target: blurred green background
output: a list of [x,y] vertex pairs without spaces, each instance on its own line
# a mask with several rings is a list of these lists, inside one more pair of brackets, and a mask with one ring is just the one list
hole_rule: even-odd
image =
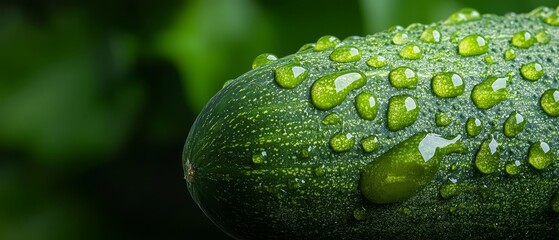
[[219,90],[224,82],[248,71],[255,56],[266,51],[281,57],[293,53],[301,46],[327,34],[343,38],[354,35],[366,35],[397,25],[405,26],[414,22],[425,23],[441,20],[462,7],[473,7],[483,13],[527,12],[538,6],[556,7],[557,1],[451,1],[447,0],[335,1],[178,0],[160,1],[107,0],[85,1],[41,0],[0,2],[0,240],[129,239],[228,239],[225,235],[207,220],[190,198],[183,177],[181,165],[181,151],[190,127],[198,113],[213,94]]

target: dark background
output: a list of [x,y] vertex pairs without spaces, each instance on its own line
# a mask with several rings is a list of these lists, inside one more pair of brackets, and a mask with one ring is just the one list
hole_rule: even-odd
[[405,26],[415,22],[424,23],[442,20],[461,7],[472,7],[484,13],[528,12],[538,6],[556,7],[556,1],[451,1],[447,0],[335,1],[176,0],[163,1],[107,0],[85,1],[0,1],[0,240],[123,239],[228,239],[204,215],[191,199],[184,182],[180,153],[192,122],[210,97],[217,92],[226,80],[234,78],[249,70],[255,56],[266,51],[281,57],[293,53],[303,44],[316,41],[322,35],[333,35],[342,39],[349,36],[371,34],[394,25]]

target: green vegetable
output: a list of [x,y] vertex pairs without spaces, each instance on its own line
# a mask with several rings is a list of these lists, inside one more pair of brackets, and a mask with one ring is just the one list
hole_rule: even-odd
[[186,184],[193,198],[212,221],[233,237],[243,239],[553,239],[559,232],[559,163],[557,159],[559,147],[559,27],[558,12],[543,6],[527,14],[483,15],[472,9],[464,9],[453,14],[446,20],[428,25],[416,24],[364,37],[352,37],[342,41],[332,36],[323,37],[294,54],[272,61],[258,61],[254,69],[232,81],[214,96],[196,120],[187,139],[183,155]]

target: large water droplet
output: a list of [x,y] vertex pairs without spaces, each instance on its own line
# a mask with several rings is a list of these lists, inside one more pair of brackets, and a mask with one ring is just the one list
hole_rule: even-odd
[[513,111],[509,116],[506,121],[505,121],[503,130],[505,135],[506,136],[510,138],[514,137],[524,130],[527,123],[525,119],[521,114],[516,111]]
[[484,37],[478,34],[473,34],[465,37],[459,42],[458,49],[459,54],[463,56],[471,56],[480,55],[488,52],[489,48],[489,44],[488,40]]
[[340,41],[337,37],[329,35],[327,35],[318,39],[314,47],[314,50],[317,51],[323,51],[327,49],[335,47]]
[[399,55],[402,58],[410,60],[416,60],[421,58],[422,54],[422,49],[417,44],[413,44],[413,43],[405,46],[400,50]]
[[451,98],[456,97],[464,93],[465,85],[462,78],[459,74],[452,72],[445,72],[441,73],[435,74],[432,80],[431,84],[433,92],[439,97],[444,98]]
[[448,126],[452,121],[452,120],[447,114],[443,113],[437,113],[436,116],[436,125],[439,126]]
[[526,30],[522,30],[517,32],[516,32],[513,36],[511,40],[511,44],[516,47],[523,48],[528,48],[532,46],[535,42],[536,40],[532,33]]
[[334,151],[339,152],[343,152],[351,150],[355,144],[355,139],[353,135],[349,133],[341,132],[334,134],[331,138],[329,142],[330,146]]
[[440,32],[435,26],[427,28],[422,34],[421,33],[420,40],[427,43],[439,43],[441,40],[441,36],[442,36]]
[[510,48],[506,50],[504,54],[504,58],[507,62],[508,61],[512,60],[516,58],[516,50],[515,50],[511,48]]
[[339,72],[324,76],[314,82],[311,88],[311,98],[315,107],[322,110],[328,110],[342,103],[350,92],[355,89],[363,87],[366,82],[366,77],[361,72],[348,71],[344,72]]
[[275,55],[267,53],[263,53],[265,54],[261,54],[256,57],[253,62],[252,67],[254,69],[260,66],[262,66],[277,60],[277,58]]
[[302,82],[306,78],[308,74],[308,70],[300,65],[295,63],[291,63],[283,66],[275,70],[275,79],[278,84],[279,85],[284,88],[290,89],[294,88]]
[[540,105],[544,112],[550,116],[555,117],[559,117],[559,89],[547,89],[543,94],[540,99]]
[[500,161],[500,150],[498,142],[492,137],[491,140],[486,139],[482,143],[480,148],[475,157],[475,165],[479,171],[485,174],[489,174],[494,172],[498,169]]
[[544,74],[544,70],[542,66],[537,62],[533,62],[522,65],[520,71],[521,74],[526,80],[535,81],[541,78]]
[[420,109],[419,105],[415,97],[408,95],[399,95],[391,97],[389,100],[387,114],[388,120],[387,124],[390,131],[397,131],[403,129],[408,126],[414,123],[419,115]]
[[380,56],[376,55],[378,56],[373,56],[367,60],[366,64],[369,66],[377,68],[379,68],[383,67],[387,65],[386,58],[382,56]]
[[418,77],[415,71],[412,69],[408,67],[403,66],[392,70],[389,74],[389,78],[390,82],[395,88],[399,89],[406,88],[411,89],[415,89],[417,85],[418,81]]
[[396,145],[366,166],[361,176],[360,183],[360,188],[363,195],[371,202],[381,204],[388,203],[401,202],[407,200],[430,183],[435,175],[444,156],[451,153],[464,152],[465,148],[460,139],[461,135],[448,139],[436,134],[423,132],[418,133]]
[[370,136],[363,138],[360,142],[362,147],[365,152],[369,152],[376,151],[379,147],[380,146],[379,141],[377,136]]
[[363,92],[356,96],[355,102],[357,111],[361,118],[365,119],[366,120],[373,120],[377,116],[378,110],[378,105],[376,97],[371,93],[369,92]]
[[458,24],[463,23],[468,21],[472,21],[481,19],[481,17],[480,13],[476,10],[472,8],[465,8],[453,13],[450,17],[443,22],[446,24]]
[[342,121],[341,117],[336,113],[331,113],[329,114],[323,118],[322,123],[322,124],[327,125],[333,125],[341,123]]
[[546,142],[541,141],[533,143],[529,149],[528,160],[528,161],[533,167],[540,170],[544,169],[550,165],[555,157],[549,146]]
[[536,34],[536,41],[541,44],[546,44],[550,42],[551,38],[551,36],[547,30],[543,29],[540,29]]
[[342,63],[352,62],[357,61],[361,59],[361,51],[357,48],[353,46],[345,45],[343,46],[338,47],[331,53],[330,58],[333,62],[334,61]]
[[468,135],[473,137],[479,135],[481,132],[483,128],[483,123],[480,119],[472,117],[469,117],[466,123],[466,130],[468,134]]
[[397,32],[392,39],[392,42],[397,45],[400,45],[405,43],[408,42],[409,38],[407,34],[403,32]]
[[476,85],[471,92],[471,96],[472,100],[476,106],[481,109],[488,109],[508,98],[509,92],[507,86],[512,77],[508,76],[502,77],[490,76],[489,78],[482,82]]

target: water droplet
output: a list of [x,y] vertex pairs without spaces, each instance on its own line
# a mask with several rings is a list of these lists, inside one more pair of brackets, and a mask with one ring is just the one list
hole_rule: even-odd
[[459,74],[452,72],[444,72],[433,75],[435,76],[432,79],[431,86],[433,91],[438,97],[445,98],[451,98],[456,97],[464,93],[465,85],[462,78]]
[[402,26],[398,25],[394,25],[390,27],[387,30],[387,32],[391,33],[401,31],[405,29]]
[[327,35],[318,39],[314,47],[314,50],[317,51],[323,51],[327,49],[335,47],[340,41],[337,37],[329,35]]
[[422,54],[422,49],[416,44],[411,43],[413,44],[408,44],[401,49],[399,53],[399,56],[402,58],[410,60],[416,60],[421,58]]
[[378,105],[376,97],[371,93],[369,92],[363,92],[356,96],[355,102],[357,111],[361,118],[362,118],[366,120],[372,120],[377,116],[378,110]]
[[442,36],[439,30],[435,27],[429,27],[421,34],[420,39],[422,41],[426,43],[439,43],[441,40],[441,36]]
[[253,155],[252,158],[253,163],[258,164],[264,163],[265,160],[267,156],[267,153],[264,151],[261,152]]
[[533,62],[522,65],[520,71],[521,74],[526,80],[535,81],[539,79],[544,75],[544,70],[540,63],[534,62]]
[[222,87],[223,88],[224,88],[228,85],[232,83],[234,79],[230,79],[225,82],[224,83]]
[[521,114],[516,111],[513,111],[509,116],[506,121],[505,121],[503,130],[505,135],[506,136],[510,138],[514,137],[524,130],[527,123],[525,119]]
[[277,58],[275,55],[267,53],[263,53],[265,54],[261,54],[256,57],[253,62],[252,67],[254,69],[260,66],[262,66],[277,60]]
[[521,164],[519,160],[515,160],[517,161],[511,162],[506,164],[505,169],[506,173],[510,175],[516,175],[522,172],[522,169]]
[[333,135],[329,142],[330,146],[334,151],[339,152],[343,152],[351,150],[355,144],[355,139],[353,135],[349,133],[340,132]]
[[512,60],[516,58],[516,50],[515,50],[511,48],[510,48],[506,50],[504,54],[504,58],[507,62],[508,61]]
[[532,46],[535,42],[536,40],[532,34],[532,33],[526,30],[521,30],[514,34],[511,40],[511,44],[516,47],[523,48],[528,48]]
[[314,48],[316,44],[314,43],[309,43],[305,44],[299,48],[300,49],[296,52],[301,52],[306,50]]
[[471,92],[471,96],[472,100],[476,106],[481,109],[488,109],[508,98],[509,94],[507,87],[508,83],[512,80],[512,76],[498,77],[494,76],[490,76],[489,78],[482,82],[476,85]]
[[492,137],[491,140],[486,139],[482,143],[480,148],[475,157],[475,165],[479,171],[485,174],[489,174],[494,172],[498,169],[500,160],[500,150],[498,142]]
[[374,136],[370,136],[363,138],[360,142],[360,143],[362,147],[365,152],[369,152],[376,151],[379,147],[380,146],[379,142],[378,137]]
[[533,167],[540,170],[544,169],[550,165],[555,157],[549,146],[546,142],[541,141],[533,143],[529,149],[528,160],[528,161]]
[[389,99],[387,115],[388,115],[388,126],[389,130],[393,131],[397,131],[403,129],[408,126],[414,123],[419,115],[420,109],[416,98],[410,95],[396,95],[398,96],[393,96]]
[[342,103],[346,97],[352,90],[360,88],[364,86],[366,82],[366,76],[359,72],[348,71],[346,72],[338,72],[322,77],[314,82],[311,88],[311,98],[315,107],[322,110],[328,110]]
[[319,177],[324,176],[326,172],[325,167],[323,164],[322,166],[316,167],[313,171],[315,176]]
[[489,44],[487,39],[482,36],[478,34],[473,34],[465,37],[459,42],[458,49],[459,54],[463,56],[471,56],[480,55],[488,52],[489,48]]
[[376,55],[378,56],[373,56],[366,62],[368,66],[374,67],[376,68],[380,68],[386,66],[387,64],[385,57]]
[[362,208],[358,208],[353,211],[353,215],[355,219],[361,221],[366,219],[367,218],[366,209]]
[[397,32],[392,39],[392,42],[397,45],[400,45],[405,43],[408,42],[409,38],[407,34],[403,32]]
[[312,146],[308,146],[308,147],[302,149],[300,153],[300,155],[302,158],[306,158],[310,157],[312,149]]
[[458,196],[461,192],[462,189],[460,188],[459,184],[451,183],[450,184],[446,184],[442,186],[439,190],[439,192],[442,198],[446,200]]
[[281,87],[289,89],[295,88],[298,85],[306,78],[308,74],[308,70],[300,65],[295,63],[291,63],[283,66],[275,70],[275,80]]
[[415,89],[417,85],[418,81],[418,77],[415,71],[412,69],[408,67],[403,66],[392,70],[389,74],[389,78],[390,82],[395,88],[399,89],[406,88],[411,89]]
[[472,117],[469,117],[466,123],[466,130],[468,134],[469,135],[473,137],[474,137],[480,134],[483,128],[483,123],[480,119]]
[[458,24],[463,23],[468,21],[472,21],[481,19],[481,17],[480,13],[476,10],[472,8],[464,8],[452,14],[449,18],[445,20],[444,24]]
[[554,12],[550,14],[543,19],[546,24],[554,26],[559,26],[559,12]]
[[439,126],[448,126],[452,121],[452,120],[449,116],[444,113],[437,113],[436,116],[436,125]]
[[329,114],[323,118],[322,123],[322,124],[327,125],[333,125],[341,123],[342,121],[341,117],[336,113],[331,113]]
[[361,59],[361,51],[357,48],[353,46],[345,45],[343,46],[338,47],[331,53],[330,58],[333,62],[334,61],[342,63],[352,62],[357,61]]
[[555,193],[551,201],[551,206],[552,210],[556,212],[557,213],[559,213],[559,191]]
[[541,44],[546,44],[550,42],[551,38],[551,36],[547,30],[543,29],[541,29],[536,33],[536,37],[535,37],[537,42]]
[[491,65],[495,63],[494,57],[491,55],[486,55],[484,58],[485,62],[487,65]]
[[387,203],[401,202],[407,200],[431,182],[439,168],[440,162],[444,156],[453,153],[463,153],[465,148],[459,135],[451,139],[448,139],[436,134],[421,132],[399,143],[373,161],[366,165],[360,180],[360,185],[361,191],[368,200],[374,203],[382,204]]
[[550,116],[555,117],[559,117],[559,89],[548,89],[543,93],[541,98],[540,99],[540,105],[544,112]]

